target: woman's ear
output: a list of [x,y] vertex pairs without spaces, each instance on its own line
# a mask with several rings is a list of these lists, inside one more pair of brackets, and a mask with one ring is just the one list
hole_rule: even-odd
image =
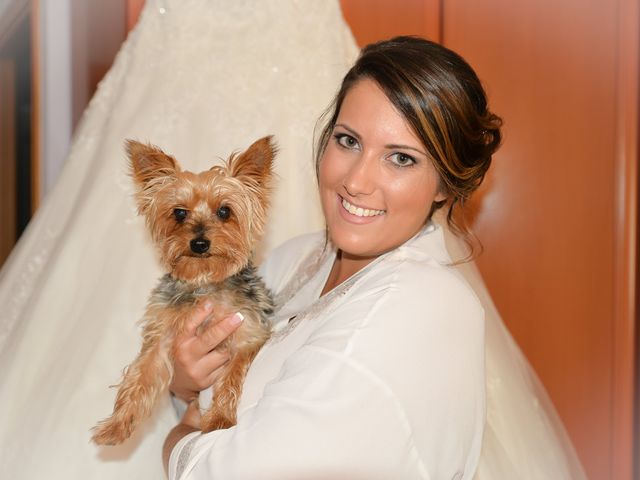
[[447,200],[447,198],[448,198],[446,194],[440,191],[438,191],[435,196],[434,199],[435,202],[439,202]]

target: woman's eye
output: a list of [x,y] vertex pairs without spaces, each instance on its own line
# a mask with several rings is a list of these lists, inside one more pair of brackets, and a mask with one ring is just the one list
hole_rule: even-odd
[[228,220],[230,216],[231,212],[230,208],[226,206],[220,206],[216,212],[217,217],[222,220]]
[[335,135],[335,139],[340,146],[350,149],[358,148],[358,142],[355,138],[347,134],[341,133]]
[[403,167],[412,165],[416,163],[415,158],[409,155],[402,153],[393,153],[390,157],[392,163],[397,166]]
[[173,212],[173,214],[175,218],[178,223],[182,223],[186,218],[188,214],[188,211],[184,209],[180,208],[175,208]]

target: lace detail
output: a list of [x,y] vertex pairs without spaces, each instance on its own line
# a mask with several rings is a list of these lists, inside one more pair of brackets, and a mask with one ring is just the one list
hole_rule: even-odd
[[[273,333],[267,343],[275,343],[280,341],[284,338],[304,320],[316,317],[321,313],[328,313],[329,308],[335,300],[347,294],[352,287],[368,272],[374,267],[397,252],[392,251],[376,258],[376,259],[330,291],[320,297],[305,309],[297,313],[295,317],[282,328]],[[292,279],[276,297],[276,308],[282,308],[304,284],[322,268],[328,262],[333,262],[336,252],[335,248],[329,245],[326,248],[322,247],[311,253],[306,261],[302,262],[297,272],[293,275]]]
[[178,460],[176,468],[176,478],[179,479],[182,475],[190,459],[190,456],[193,449],[199,436],[195,436],[189,440],[180,451]]
[[312,276],[316,274],[321,265],[326,261],[328,255],[333,253],[324,246],[311,252],[306,259],[302,261],[296,272],[292,276],[288,283],[277,293],[274,299],[275,309],[274,313],[278,312]]

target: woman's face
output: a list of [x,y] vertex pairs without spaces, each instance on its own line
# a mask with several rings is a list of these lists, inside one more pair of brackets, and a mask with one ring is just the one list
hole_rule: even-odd
[[424,225],[433,201],[445,199],[438,191],[438,176],[423,145],[377,84],[368,78],[357,82],[347,93],[341,107],[332,136],[320,161],[319,178],[321,200],[331,241],[345,254],[359,258],[374,258],[400,245],[417,233]]

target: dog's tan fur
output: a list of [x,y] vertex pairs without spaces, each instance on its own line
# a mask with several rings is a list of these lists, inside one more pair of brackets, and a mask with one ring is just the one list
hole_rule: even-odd
[[[246,373],[251,362],[270,334],[267,317],[272,311],[272,300],[250,261],[252,251],[264,231],[275,150],[270,136],[257,141],[242,154],[232,156],[225,164],[197,174],[181,170],[175,159],[155,147],[129,140],[127,146],[132,175],[138,190],[136,195],[139,213],[144,216],[167,273],[153,292],[143,319],[143,338],[141,351],[136,359],[126,370],[117,394],[113,414],[94,427],[92,440],[98,444],[119,444],[128,438],[143,419],[150,415],[160,395],[168,389],[173,377],[174,338],[183,331],[195,308],[206,298],[215,306],[212,322],[216,322],[236,312],[241,312],[245,319],[239,329],[218,348],[228,350],[231,358],[221,369],[214,386],[213,405],[202,417],[202,431],[231,427],[236,423],[237,405]],[[191,242],[209,240],[210,246],[206,252],[195,252]],[[221,207],[226,208],[230,215],[218,215]],[[176,209],[187,212],[183,219],[176,213]]]

